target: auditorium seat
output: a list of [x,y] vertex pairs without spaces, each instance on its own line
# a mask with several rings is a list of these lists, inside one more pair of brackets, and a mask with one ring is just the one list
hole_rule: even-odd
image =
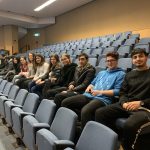
[[18,93],[17,94],[16,98],[14,100],[12,99],[9,100],[4,103],[5,114],[5,118],[8,125],[11,126],[12,126],[12,117],[11,112],[12,108],[16,107],[17,106],[22,106],[23,105],[25,100],[28,93],[28,91],[24,89],[20,89]]
[[75,131],[77,120],[77,115],[71,110],[67,108],[62,107],[60,108],[59,108],[57,112],[50,128],[50,131],[46,129],[42,129],[37,132],[36,137],[36,145],[38,150],[56,150],[56,145],[55,143],[56,141],[62,143],[60,142],[65,142],[66,140],[73,141],[75,137]]
[[34,115],[36,111],[39,104],[39,97],[38,95],[33,93],[29,93],[26,98],[25,100],[25,104],[24,102],[23,106],[18,106],[12,109],[11,114],[12,114],[12,118],[13,126],[12,125],[13,130],[18,137],[22,137],[22,129],[23,117],[29,114]]
[[35,150],[35,142],[36,132],[42,128],[46,128],[49,129],[51,124],[53,120],[56,109],[56,107],[55,103],[49,100],[45,99],[43,99],[40,104],[34,116],[28,115],[23,118],[23,141],[27,148],[31,150]]
[[[78,141],[76,145],[70,141],[66,141],[62,142],[64,147],[69,147],[64,149],[66,150],[100,150],[117,150],[118,139],[118,135],[112,130],[106,126],[103,125],[97,122],[91,121],[89,121],[84,128]],[[55,144],[59,146],[61,143],[60,141],[60,143],[56,141]]]

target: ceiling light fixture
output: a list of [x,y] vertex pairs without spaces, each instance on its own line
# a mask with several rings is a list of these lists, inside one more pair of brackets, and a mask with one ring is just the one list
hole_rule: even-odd
[[34,9],[34,11],[39,11],[51,4],[57,0],[49,0],[47,1],[40,6]]

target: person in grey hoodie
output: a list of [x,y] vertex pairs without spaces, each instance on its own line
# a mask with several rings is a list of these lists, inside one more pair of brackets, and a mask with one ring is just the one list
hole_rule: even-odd
[[87,122],[94,119],[94,116],[96,109],[110,104],[113,103],[113,97],[115,96],[119,96],[119,92],[125,75],[125,73],[122,68],[118,68],[118,62],[119,54],[115,52],[111,52],[106,55],[107,70],[101,71],[99,72],[95,78],[91,83],[86,89],[84,93],[68,98],[64,99],[62,103],[61,102],[61,106],[69,108],[73,110],[79,109],[78,110],[82,109],[81,110],[81,124],[82,128],[84,127]]

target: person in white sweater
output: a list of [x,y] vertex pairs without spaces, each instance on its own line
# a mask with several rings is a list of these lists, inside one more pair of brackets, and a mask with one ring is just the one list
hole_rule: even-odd
[[31,88],[37,84],[38,84],[38,80],[44,76],[46,76],[44,75],[48,73],[49,64],[45,62],[45,61],[44,57],[40,54],[37,54],[36,57],[36,66],[37,64],[36,72],[33,79],[31,83],[29,83],[29,92],[31,92]]

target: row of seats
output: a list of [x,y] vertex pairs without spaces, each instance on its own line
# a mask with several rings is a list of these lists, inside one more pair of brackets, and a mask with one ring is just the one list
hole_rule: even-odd
[[[19,87],[11,83],[1,79],[0,82],[0,113],[3,123],[5,119],[10,132],[12,127],[18,140],[21,138],[28,149],[33,150],[37,148],[40,150],[49,150],[49,149],[53,150],[65,148],[70,149],[65,147],[73,147],[80,150],[99,150],[100,146],[102,150],[115,150],[117,146],[118,138],[117,134],[107,127],[98,123],[94,122],[89,122],[85,127],[76,145],[76,147],[73,142],[75,137],[77,119],[77,115],[71,109],[61,107],[56,111],[56,106],[54,102],[49,100],[45,99],[40,102],[38,95],[32,93],[28,93],[28,91],[24,89],[19,89]],[[105,145],[104,143],[107,138],[107,142]],[[87,140],[91,139],[90,140],[87,145]]]

